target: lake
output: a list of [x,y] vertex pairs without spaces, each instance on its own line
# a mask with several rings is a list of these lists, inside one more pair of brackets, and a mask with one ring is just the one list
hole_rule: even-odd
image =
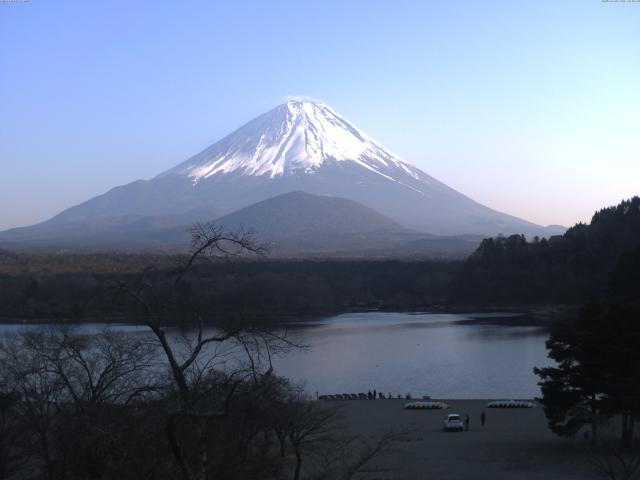
[[476,314],[414,314],[373,312],[346,314],[308,323],[292,332],[295,339],[311,346],[310,352],[294,352],[275,362],[277,370],[286,377],[305,382],[309,392],[324,394],[366,392],[370,389],[394,394],[410,392],[415,396],[429,395],[435,398],[531,398],[540,394],[536,376],[532,372],[533,366],[545,366],[550,364],[544,344],[548,333],[539,327],[469,324],[460,323],[483,315]]
[[[464,323],[469,320],[480,318],[481,314],[421,314],[370,312],[366,313],[351,313],[293,325],[290,330],[291,339],[309,346],[308,350],[291,352],[285,357],[274,359],[274,366],[277,373],[306,384],[306,389],[312,394],[358,393],[374,390],[395,395],[409,392],[414,396],[430,395],[435,398],[479,399],[492,398],[532,398],[540,394],[532,367],[549,365],[545,347],[546,331],[538,327],[473,324]],[[17,325],[0,325],[0,335],[26,328]],[[145,327],[118,326],[118,330],[139,334],[145,331]],[[101,325],[88,324],[81,326],[81,331],[95,331]],[[484,314],[491,317],[510,314]]]

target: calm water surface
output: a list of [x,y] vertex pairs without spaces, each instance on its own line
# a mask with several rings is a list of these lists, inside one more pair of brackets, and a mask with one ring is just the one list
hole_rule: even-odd
[[[282,358],[275,359],[274,364],[277,373],[306,384],[306,388],[311,394],[356,393],[375,389],[384,393],[403,394],[409,392],[416,396],[429,395],[436,398],[530,398],[540,394],[536,378],[532,372],[533,367],[549,365],[544,344],[547,333],[538,327],[524,327],[463,324],[459,322],[482,316],[477,314],[417,314],[373,312],[346,314],[293,326],[289,334],[296,341],[310,346],[307,351],[295,351]],[[146,332],[146,327],[118,326],[118,330],[139,334]],[[26,328],[18,325],[0,325],[0,333],[8,333]],[[103,326],[95,324],[85,324],[80,327],[81,331],[92,332]]]
[[541,394],[532,367],[550,365],[544,343],[548,334],[538,327],[522,327],[463,324],[459,322],[482,316],[475,314],[409,314],[376,312],[372,313],[346,314],[319,321],[293,332],[296,339],[311,346],[310,352],[294,352],[274,363],[280,373],[298,381],[305,381],[309,392],[332,393],[351,393],[366,392],[370,389],[392,394],[411,392],[414,396],[429,395],[436,398],[530,398]]

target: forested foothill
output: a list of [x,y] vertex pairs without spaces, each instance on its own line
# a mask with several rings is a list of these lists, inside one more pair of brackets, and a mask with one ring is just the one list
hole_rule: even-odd
[[615,206],[602,209],[594,214],[590,224],[577,224],[561,236],[554,236],[548,239],[535,238],[529,241],[520,235],[485,239],[465,263],[456,280],[449,297],[465,299],[467,303],[488,303],[498,305],[559,304],[576,304],[602,297],[606,294],[610,273],[619,261],[624,265],[628,261],[626,256],[640,246],[640,197],[634,197]]

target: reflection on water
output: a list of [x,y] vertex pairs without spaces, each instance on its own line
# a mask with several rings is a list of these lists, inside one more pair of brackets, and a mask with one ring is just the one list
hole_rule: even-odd
[[312,346],[309,352],[294,352],[274,363],[280,373],[298,381],[306,381],[308,391],[324,393],[356,393],[375,389],[385,393],[422,395],[443,398],[530,398],[539,395],[536,378],[532,372],[533,367],[548,365],[545,347],[546,332],[538,327],[524,327],[464,324],[458,323],[481,315],[439,314],[374,313],[343,314],[292,331],[295,340]]
[[[483,315],[447,314],[371,313],[346,314],[296,325],[291,328],[290,334],[296,342],[310,345],[307,351],[294,351],[285,357],[274,360],[276,372],[300,383],[304,382],[308,391],[323,394],[364,392],[375,390],[396,395],[411,392],[414,396],[429,395],[435,398],[529,398],[540,395],[536,377],[532,373],[533,367],[549,365],[545,348],[546,331],[536,327],[502,326],[460,323]],[[146,327],[119,325],[115,329],[129,333],[148,334]],[[0,325],[0,333],[9,333],[29,328],[22,325]],[[99,324],[84,324],[78,329],[88,333],[100,330],[104,326]]]

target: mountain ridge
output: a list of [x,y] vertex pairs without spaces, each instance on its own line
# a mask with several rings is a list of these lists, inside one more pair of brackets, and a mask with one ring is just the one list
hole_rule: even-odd
[[68,209],[40,224],[0,234],[0,239],[19,233],[26,243],[30,236],[46,236],[48,232],[56,232],[52,241],[64,234],[65,228],[78,230],[95,226],[121,228],[127,222],[134,224],[163,221],[167,227],[183,225],[188,221],[210,221],[260,201],[293,191],[302,191],[315,195],[339,197],[355,201],[391,219],[405,228],[434,235],[489,235],[519,233],[547,236],[564,230],[556,227],[546,228],[487,207],[458,192],[387,150],[323,103],[291,100],[254,119],[185,161],[149,180],[139,180],[119,186]]

